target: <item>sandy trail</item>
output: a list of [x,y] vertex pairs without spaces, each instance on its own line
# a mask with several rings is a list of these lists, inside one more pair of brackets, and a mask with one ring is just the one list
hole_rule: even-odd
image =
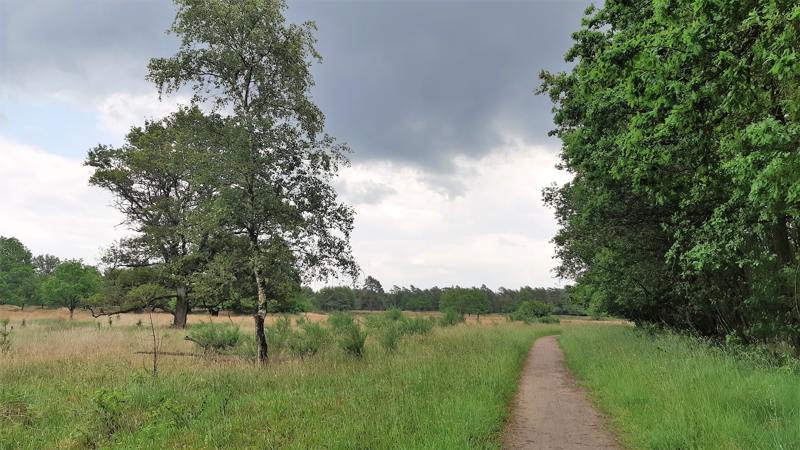
[[613,436],[608,430],[604,418],[595,410],[565,366],[563,353],[555,336],[546,336],[538,339],[531,350],[524,368],[519,387],[513,406],[512,416],[506,429],[505,440],[505,448],[512,449],[570,450],[577,449],[620,449]]

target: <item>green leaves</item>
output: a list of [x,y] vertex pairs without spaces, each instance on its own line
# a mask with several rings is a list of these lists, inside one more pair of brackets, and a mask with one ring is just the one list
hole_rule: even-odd
[[556,133],[563,141],[563,166],[576,175],[571,184],[545,192],[546,201],[555,208],[562,229],[554,240],[563,263],[559,272],[604,293],[601,300],[609,311],[637,320],[662,322],[712,335],[725,335],[732,327],[743,336],[764,329],[776,330],[768,339],[800,341],[795,331],[800,317],[787,310],[772,315],[754,314],[753,304],[787,305],[791,302],[770,300],[767,296],[787,299],[795,294],[780,271],[794,266],[800,239],[797,222],[800,190],[798,113],[800,106],[797,50],[800,46],[797,6],[790,2],[662,1],[609,2],[585,21],[567,58],[578,57],[574,70],[567,74],[543,74],[542,89],[555,102]]

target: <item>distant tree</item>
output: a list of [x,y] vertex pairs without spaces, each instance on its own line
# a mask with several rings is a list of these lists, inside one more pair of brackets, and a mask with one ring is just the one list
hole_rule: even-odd
[[443,311],[452,309],[461,314],[481,314],[487,312],[489,307],[489,301],[486,295],[480,289],[470,288],[453,287],[444,290],[441,296],[439,307]]
[[18,239],[11,237],[7,238],[0,236],[0,303],[16,305],[22,307],[34,301],[35,297],[35,273],[31,253]]
[[357,306],[362,309],[371,310],[379,310],[385,308],[385,297],[386,295],[380,282],[375,278],[371,276],[367,276],[365,280],[362,288],[357,291]]
[[345,286],[339,286],[337,287],[326,287],[321,289],[317,294],[316,298],[319,309],[326,311],[341,311],[352,310],[355,305],[355,293],[353,289]]
[[[268,361],[268,350],[263,321],[270,305],[270,293],[279,289],[273,282],[284,283],[285,264],[293,264],[296,273],[305,279],[323,279],[340,272],[356,277],[358,271],[348,244],[353,222],[353,210],[339,201],[331,183],[340,166],[347,163],[345,153],[349,150],[324,134],[324,116],[311,99],[312,78],[310,65],[319,58],[314,45],[314,24],[288,25],[283,15],[286,5],[281,0],[176,0],[178,11],[171,30],[181,41],[180,49],[174,56],[150,60],[148,78],[158,86],[161,93],[175,92],[186,85],[195,91],[195,100],[225,112],[224,145],[217,152],[208,152],[204,167],[207,178],[214,187],[215,195],[203,208],[207,229],[222,229],[247,238],[249,243],[245,260],[257,292],[257,309],[254,316],[259,362]],[[277,254],[281,264],[272,264]]]
[[50,276],[61,261],[58,257],[48,254],[41,255],[38,255],[31,260],[34,267],[36,291],[36,299],[41,306],[41,308],[44,308],[46,302],[41,294],[41,284]]
[[53,306],[66,307],[69,311],[70,319],[72,319],[74,310],[97,293],[101,284],[101,275],[95,267],[86,265],[77,260],[68,260],[59,264],[48,278],[42,284],[42,293],[46,301]]

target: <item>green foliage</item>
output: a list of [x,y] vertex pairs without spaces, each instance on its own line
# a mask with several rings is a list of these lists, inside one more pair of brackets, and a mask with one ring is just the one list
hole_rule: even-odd
[[554,208],[561,228],[554,240],[561,264],[559,273],[586,288],[580,296],[603,311],[639,322],[656,322],[721,338],[733,332],[746,341],[788,341],[800,347],[800,310],[797,306],[800,162],[796,151],[800,143],[800,42],[799,5],[790,1],[615,1],[606,1],[602,8],[590,8],[565,59],[575,64],[569,73],[543,73],[540,92],[548,94],[554,103],[556,134],[563,142],[562,166],[573,175],[572,182],[545,190],[545,201]]
[[289,341],[289,347],[290,351],[293,356],[302,357],[312,356],[318,353],[327,345],[330,340],[330,332],[318,323],[309,321],[305,321],[299,324],[299,329],[293,333]]
[[350,324],[343,327],[338,330],[339,336],[339,347],[347,354],[360,358],[364,357],[367,336],[367,332],[362,329],[360,325],[352,321]]
[[490,301],[486,291],[479,289],[474,289],[455,287],[445,289],[441,295],[439,305],[442,311],[450,310],[454,310],[461,314],[484,314],[490,312]]
[[377,336],[379,344],[388,352],[392,352],[396,351],[401,338],[403,334],[400,329],[400,327],[397,323],[391,322],[386,322],[379,328]]
[[241,337],[239,327],[231,324],[224,324],[202,323],[190,326],[187,338],[200,348],[206,353],[222,353],[230,350],[239,344]]
[[71,318],[73,311],[87,301],[99,291],[102,279],[100,274],[95,267],[86,265],[76,260],[69,260],[61,263],[54,269],[52,274],[41,284],[41,290],[43,297],[50,305],[69,308]]
[[447,309],[443,311],[442,315],[439,319],[440,326],[452,326],[461,323],[465,321],[464,315],[455,309]]
[[0,304],[9,304],[21,306],[32,303],[35,299],[36,281],[34,274],[34,268],[30,251],[18,240],[12,237],[7,238],[0,236]]
[[354,309],[356,297],[355,293],[352,288],[345,286],[340,286],[336,287],[326,287],[321,289],[316,296],[317,307],[323,311],[345,311]]
[[387,320],[392,321],[396,321],[400,320],[404,318],[404,316],[402,312],[399,308],[393,307],[388,309],[387,309],[385,313],[384,314],[384,318]]
[[337,313],[330,314],[327,319],[328,323],[335,332],[340,332],[338,331],[344,330],[354,324],[354,318],[351,314],[340,312],[335,312]]
[[558,323],[557,319],[551,317],[553,310],[552,306],[535,300],[531,300],[520,303],[515,311],[509,315],[511,320],[522,321],[528,323],[539,321],[546,323]]
[[399,328],[401,334],[406,335],[422,335],[430,333],[434,325],[434,321],[421,317],[414,318],[407,318],[397,321],[397,325]]

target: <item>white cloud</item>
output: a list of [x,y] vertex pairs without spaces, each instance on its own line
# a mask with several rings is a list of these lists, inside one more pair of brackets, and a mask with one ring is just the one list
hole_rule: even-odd
[[551,270],[558,263],[553,259],[554,251],[550,240],[558,229],[552,212],[542,204],[541,190],[554,182],[563,183],[569,179],[568,175],[556,169],[557,156],[553,151],[542,147],[533,147],[512,141],[506,147],[497,149],[482,159],[457,159],[455,172],[448,175],[449,181],[463,187],[455,197],[432,182],[430,173],[388,163],[356,164],[342,172],[343,185],[378,186],[395,192],[378,203],[357,202],[348,189],[341,191],[344,200],[353,203],[357,213],[353,242],[354,252],[366,275],[374,275],[388,287],[394,284],[419,286],[480,285],[515,287],[525,285],[551,286],[561,284],[553,276]]
[[146,119],[159,119],[177,110],[179,105],[189,105],[189,98],[181,96],[169,96],[160,100],[157,94],[135,94],[123,92],[118,92],[103,98],[96,107],[98,112],[101,126],[112,133],[126,134],[132,125],[142,125]]
[[91,263],[97,263],[102,249],[124,234],[124,227],[118,226],[122,221],[122,216],[111,207],[111,195],[87,184],[91,169],[82,166],[81,161],[50,154],[36,148],[16,143],[0,135],[0,193],[0,235],[17,237],[35,254],[50,253],[63,258],[80,258]]

